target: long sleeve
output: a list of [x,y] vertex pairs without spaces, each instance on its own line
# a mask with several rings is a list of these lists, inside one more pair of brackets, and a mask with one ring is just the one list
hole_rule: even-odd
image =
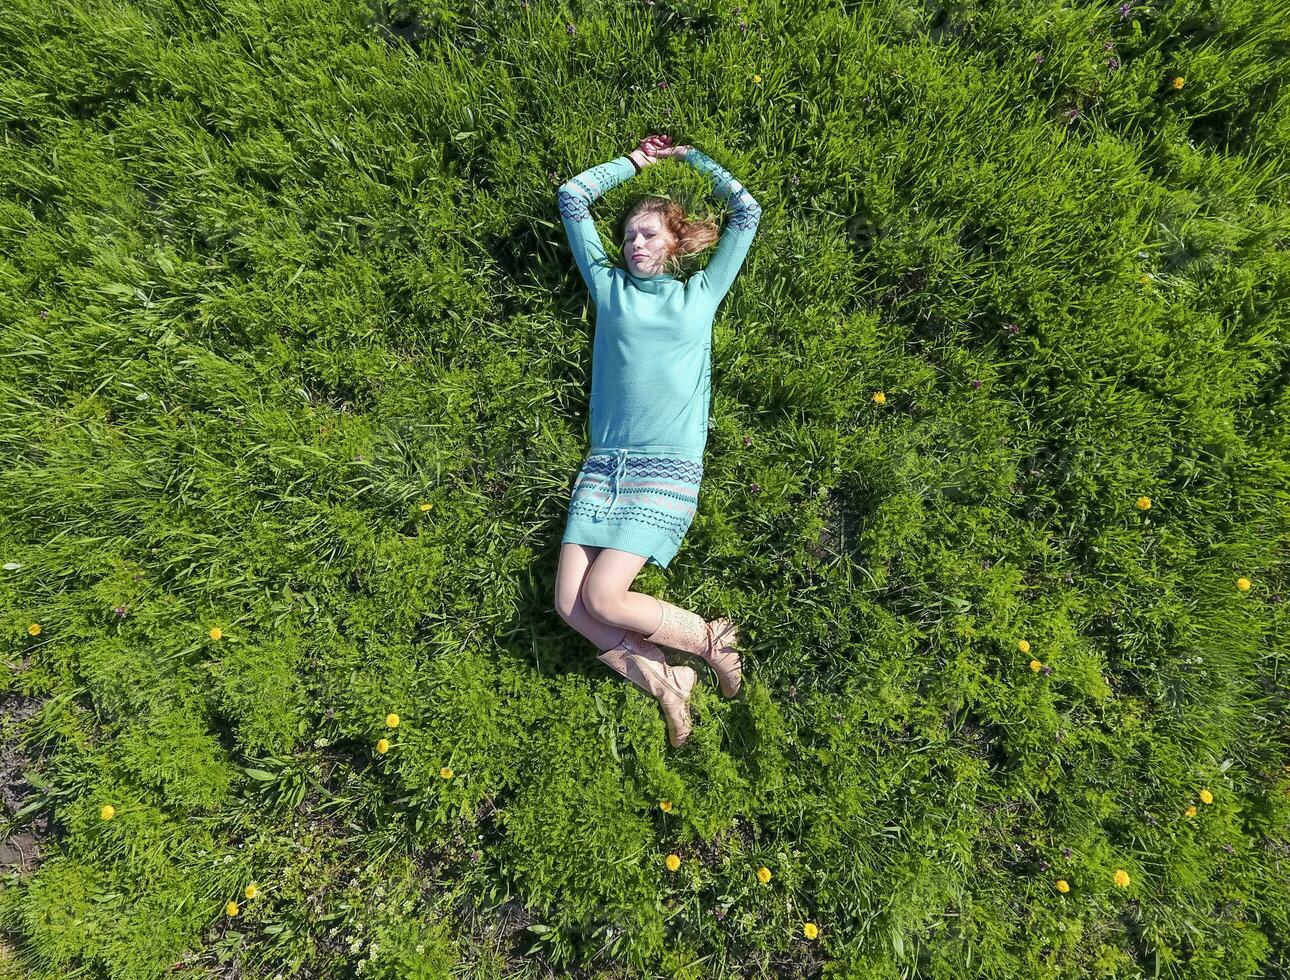
[[612,266],[590,212],[590,206],[606,192],[626,180],[636,175],[636,169],[630,158],[624,155],[585,170],[560,186],[558,190],[558,203],[561,217],[575,261],[598,310],[608,294],[612,277]]
[[749,191],[718,163],[696,148],[691,147],[684,157],[686,162],[714,179],[713,195],[729,205],[731,211],[712,257],[699,275],[703,277],[702,288],[710,295],[714,308],[730,289],[755,236],[763,210]]

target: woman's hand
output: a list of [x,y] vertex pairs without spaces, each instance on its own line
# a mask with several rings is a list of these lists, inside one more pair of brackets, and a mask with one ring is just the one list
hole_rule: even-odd
[[683,157],[692,148],[688,145],[674,145],[672,137],[665,135],[653,136],[642,144],[642,148],[647,143],[651,143],[650,152],[657,158],[666,158],[671,157],[678,158]]
[[663,134],[655,134],[641,141],[639,148],[631,153],[629,157],[637,162],[642,168],[660,159],[671,157],[683,157],[690,148],[690,145],[674,146],[671,137]]

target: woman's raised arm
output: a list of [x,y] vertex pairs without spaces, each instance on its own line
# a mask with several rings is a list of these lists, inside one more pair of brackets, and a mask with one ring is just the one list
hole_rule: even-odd
[[729,205],[731,211],[714,253],[704,269],[695,275],[702,277],[701,288],[710,294],[714,304],[719,303],[731,287],[754,238],[761,218],[762,208],[748,190],[718,163],[691,145],[681,158],[714,179],[713,195]]
[[631,156],[622,155],[607,162],[593,166],[559,186],[557,197],[560,214],[575,261],[598,310],[609,289],[612,265],[590,212],[590,206],[606,192],[636,174],[638,169]]

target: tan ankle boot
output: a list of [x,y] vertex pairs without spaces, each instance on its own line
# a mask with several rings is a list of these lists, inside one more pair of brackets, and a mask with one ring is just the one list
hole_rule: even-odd
[[598,658],[636,686],[655,697],[662,708],[667,722],[670,745],[680,747],[689,736],[691,729],[689,701],[692,690],[698,679],[697,673],[690,667],[669,665],[659,647],[644,639],[639,632],[629,631],[617,646],[598,654]]
[[738,651],[739,635],[738,628],[729,619],[721,618],[706,622],[701,616],[659,599],[663,609],[663,619],[657,630],[645,639],[652,642],[693,654],[708,663],[717,675],[723,696],[734,697],[740,689],[742,674],[741,658]]

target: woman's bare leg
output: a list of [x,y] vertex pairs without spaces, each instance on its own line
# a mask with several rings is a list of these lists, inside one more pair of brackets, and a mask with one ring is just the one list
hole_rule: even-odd
[[734,697],[740,689],[742,673],[741,659],[738,652],[738,634],[736,625],[723,618],[709,622],[696,613],[646,594],[628,591],[628,587],[648,559],[630,553],[604,547],[595,558],[583,579],[581,601],[586,610],[609,628],[635,632],[652,644],[666,646],[689,653],[703,660],[717,672],[724,697]]
[[603,549],[574,543],[561,544],[555,591],[555,608],[562,619],[591,642],[599,650],[609,650],[620,643],[627,628],[610,625],[595,617],[585,606],[581,595],[587,574]]
[[647,594],[628,591],[629,586],[646,562],[646,558],[627,552],[604,547],[596,557],[582,584],[581,600],[588,612],[607,626],[621,630],[633,630],[646,637],[655,632],[662,622],[663,610],[660,600]]

